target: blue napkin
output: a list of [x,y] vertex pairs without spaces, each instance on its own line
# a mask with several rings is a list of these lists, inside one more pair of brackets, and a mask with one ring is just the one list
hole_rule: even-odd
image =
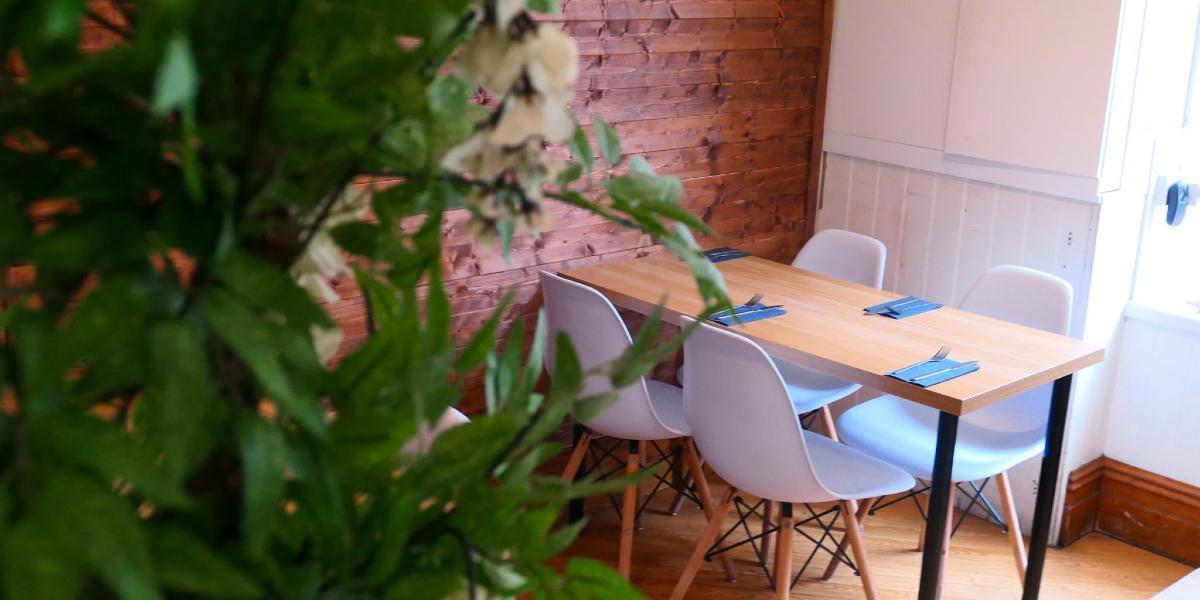
[[914,380],[925,375],[954,367],[963,363],[948,358],[935,361],[924,362],[887,373],[887,376],[925,388],[977,371],[981,366],[976,364],[957,369],[946,371],[940,374],[924,378],[919,381]]
[[726,247],[722,247],[708,250],[702,253],[713,263],[717,263],[750,256],[750,254],[745,252]]
[[[765,306],[762,302],[752,305],[743,305],[735,307],[731,310],[720,311],[713,316],[711,320],[726,326],[731,326],[741,323],[746,323],[788,314],[785,308],[774,308],[762,310]],[[751,313],[744,316],[738,316],[744,313]]]
[[864,309],[865,313],[880,315],[896,319],[901,319],[940,308],[943,304],[928,301],[911,296],[906,297],[878,304]]

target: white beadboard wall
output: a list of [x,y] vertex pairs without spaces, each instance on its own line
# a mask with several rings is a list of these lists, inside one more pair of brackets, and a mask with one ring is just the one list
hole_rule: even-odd
[[992,265],[1015,263],[1055,274],[1069,281],[1077,292],[1072,331],[1077,335],[1081,330],[1099,205],[857,158],[827,152],[817,229],[844,228],[880,239],[889,249],[884,288],[953,305],[960,301],[977,277]]

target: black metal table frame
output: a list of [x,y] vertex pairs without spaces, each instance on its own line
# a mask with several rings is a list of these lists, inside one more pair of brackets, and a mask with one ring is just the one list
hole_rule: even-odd
[[[1036,600],[1039,596],[1062,454],[1069,399],[1073,375],[1067,375],[1056,380],[1053,385],[1046,432],[1046,441],[1042,460],[1023,591],[1023,600]],[[946,550],[946,527],[953,461],[959,419],[958,415],[940,412],[926,528],[918,599],[923,600],[937,600],[941,595],[943,556]]]

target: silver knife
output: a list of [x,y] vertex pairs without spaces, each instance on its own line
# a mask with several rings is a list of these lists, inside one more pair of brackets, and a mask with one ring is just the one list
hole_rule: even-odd
[[916,382],[960,369],[977,365],[979,361],[969,361],[961,363],[954,366],[945,368],[910,379],[909,382]]

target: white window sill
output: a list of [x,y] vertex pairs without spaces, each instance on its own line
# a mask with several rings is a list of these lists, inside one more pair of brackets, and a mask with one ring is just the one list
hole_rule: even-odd
[[1124,314],[1127,318],[1152,323],[1178,332],[1196,335],[1200,336],[1200,313],[1190,309],[1185,305],[1168,306],[1139,301],[1129,301],[1126,306]]

